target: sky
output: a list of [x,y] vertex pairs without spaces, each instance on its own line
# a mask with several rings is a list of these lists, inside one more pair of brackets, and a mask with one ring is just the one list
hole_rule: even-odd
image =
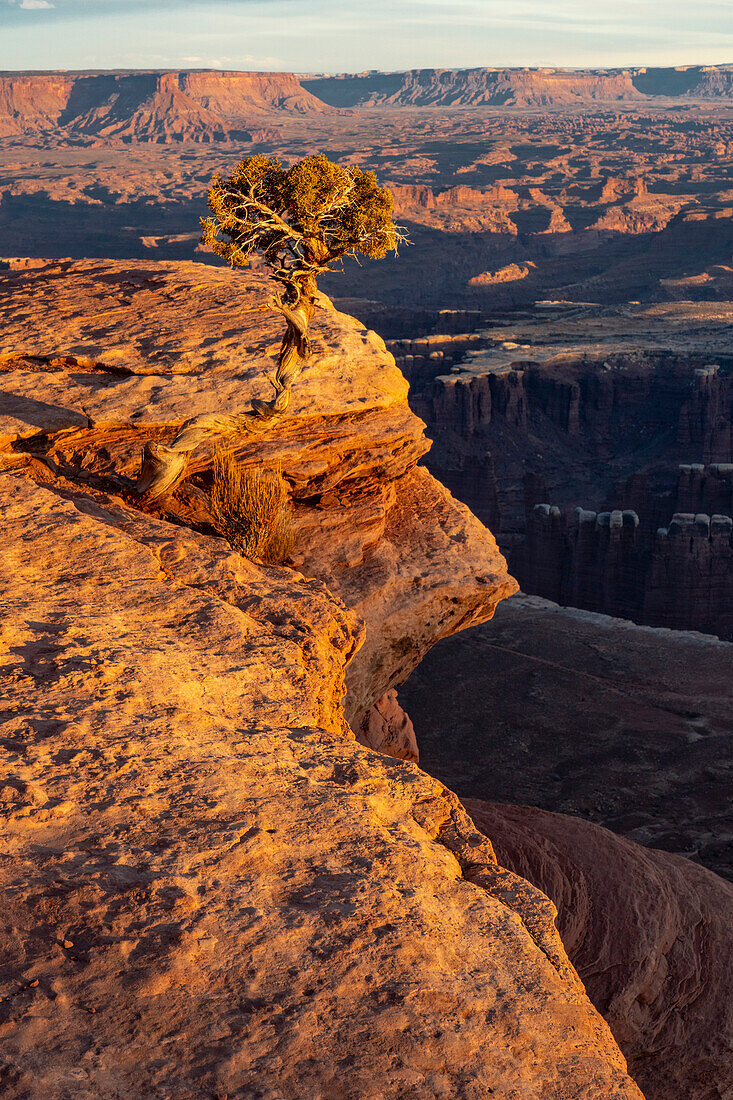
[[307,72],[356,72],[371,69],[543,66],[600,67],[733,63],[733,0],[327,0],[0,0],[0,70],[119,68],[213,68]]

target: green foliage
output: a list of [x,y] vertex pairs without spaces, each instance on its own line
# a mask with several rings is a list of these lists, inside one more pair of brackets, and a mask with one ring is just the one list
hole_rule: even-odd
[[285,171],[279,159],[256,155],[242,160],[228,178],[214,177],[207,197],[213,217],[202,220],[203,242],[234,266],[245,266],[255,252],[261,253],[274,278],[291,287],[324,271],[343,256],[383,257],[405,239],[393,220],[394,205],[391,192],[378,184],[375,174],[355,166],[340,167],[321,155],[308,156]]
[[279,564],[287,560],[295,546],[289,509],[287,485],[280,475],[267,473],[261,470],[242,469],[229,454],[217,452],[214,461],[210,504],[213,526],[238,552],[249,559],[269,564]]

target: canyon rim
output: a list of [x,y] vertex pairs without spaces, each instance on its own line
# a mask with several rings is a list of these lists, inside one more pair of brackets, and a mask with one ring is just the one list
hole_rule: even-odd
[[[733,66],[721,60],[733,23],[717,4],[647,16],[610,0],[603,15],[531,0],[518,13],[492,4],[361,6],[353,0],[231,0],[202,9],[192,3],[0,2],[0,881],[0,1095],[21,1100],[731,1100],[733,1075]],[[252,550],[264,530],[273,552]]]

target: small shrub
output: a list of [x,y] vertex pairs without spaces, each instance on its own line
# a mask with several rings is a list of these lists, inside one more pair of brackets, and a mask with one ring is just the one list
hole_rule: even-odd
[[228,454],[217,452],[214,460],[211,499],[211,513],[213,525],[232,547],[247,558],[267,564],[283,563],[293,551],[294,539],[288,503],[287,485],[279,472],[271,473],[261,470],[244,469]]

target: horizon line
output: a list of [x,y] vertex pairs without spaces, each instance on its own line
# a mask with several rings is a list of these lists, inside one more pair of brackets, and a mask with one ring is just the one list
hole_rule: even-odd
[[395,69],[325,70],[306,72],[289,69],[253,68],[243,69],[208,66],[201,67],[180,65],[149,67],[125,66],[82,68],[70,68],[60,67],[39,69],[21,68],[0,69],[0,76],[19,74],[34,75],[127,73],[146,74],[179,72],[256,74],[291,75],[301,78],[364,77],[426,71],[443,72],[573,72],[577,73],[594,72],[642,72],[652,70],[665,70],[683,72],[692,69],[710,70],[721,69],[733,69],[733,60],[710,63],[699,63],[693,62],[674,65],[622,65],[595,65],[579,66],[551,64],[544,65],[424,66],[413,66]]

